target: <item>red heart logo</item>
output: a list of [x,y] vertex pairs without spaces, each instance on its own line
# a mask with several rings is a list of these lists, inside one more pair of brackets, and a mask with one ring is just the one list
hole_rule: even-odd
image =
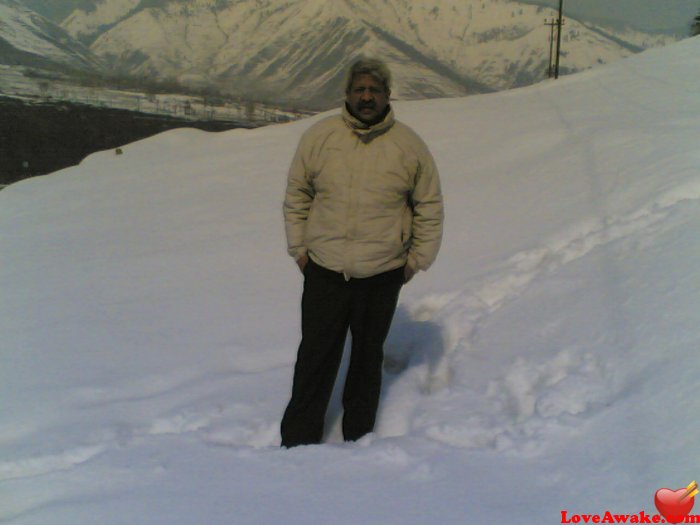
[[661,488],[655,493],[654,500],[657,509],[669,523],[681,523],[690,512],[694,504],[694,497],[687,497],[688,492],[686,488],[682,488],[675,491],[667,488]]

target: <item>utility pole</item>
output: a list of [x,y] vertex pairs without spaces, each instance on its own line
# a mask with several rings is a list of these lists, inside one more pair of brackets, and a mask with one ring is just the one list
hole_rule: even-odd
[[558,29],[557,39],[556,58],[554,74],[554,78],[557,79],[559,75],[560,50],[561,48],[561,37],[563,21],[563,0],[559,0],[559,4],[558,23],[557,21]]
[[554,27],[558,25],[557,20],[553,18],[551,19],[545,19],[545,25],[550,26],[549,54],[548,71],[547,69],[548,78],[552,78],[553,74],[553,59],[554,37]]

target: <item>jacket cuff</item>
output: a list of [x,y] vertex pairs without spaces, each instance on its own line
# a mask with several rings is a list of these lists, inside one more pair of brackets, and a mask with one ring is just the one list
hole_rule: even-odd
[[296,261],[297,261],[301,258],[308,255],[308,250],[305,248],[299,248],[293,251],[289,251],[290,256],[292,256],[296,263]]
[[416,273],[422,269],[419,265],[414,255],[409,253],[407,260],[406,265],[412,268]]

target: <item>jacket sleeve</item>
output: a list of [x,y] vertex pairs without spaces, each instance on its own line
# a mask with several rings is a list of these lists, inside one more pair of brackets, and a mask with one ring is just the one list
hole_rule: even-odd
[[288,252],[295,260],[306,253],[305,238],[306,223],[315,193],[312,184],[305,157],[306,147],[306,135],[300,141],[288,172],[286,192],[283,207]]
[[408,255],[408,265],[417,270],[427,270],[434,261],[440,248],[442,239],[444,212],[440,181],[438,171],[432,156],[426,146],[421,142],[418,170],[416,174],[414,190],[411,195],[411,203],[413,211],[412,234],[412,240]]

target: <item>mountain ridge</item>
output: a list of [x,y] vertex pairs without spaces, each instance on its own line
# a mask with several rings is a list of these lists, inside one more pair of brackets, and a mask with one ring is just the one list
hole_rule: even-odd
[[[253,93],[278,100],[322,108],[337,104],[342,96],[342,71],[351,58],[360,55],[375,55],[385,57],[397,79],[394,94],[397,98],[449,97],[512,88],[532,83],[545,77],[549,55],[549,30],[542,21],[555,13],[551,9],[509,0],[437,0],[416,5],[407,0],[391,0],[378,4],[364,0],[344,0],[333,2],[310,0],[267,1],[253,0],[198,0],[184,6],[178,0],[159,0],[134,7],[133,14],[96,37],[90,49],[124,74],[170,76],[186,83],[212,83],[221,90],[245,96]],[[669,42],[667,37],[630,32],[598,31],[570,18],[563,35],[567,56],[562,72],[577,71],[626,56],[637,50]],[[95,18],[75,13],[63,26],[78,36]],[[138,0],[104,0],[99,4],[104,12],[122,16],[126,7]],[[138,40],[135,35],[149,35]]]
[[70,68],[74,70],[100,70],[102,61],[83,45],[72,38],[66,30],[43,16],[13,0],[0,0],[0,63],[12,65],[23,65],[51,69]]
[[[501,90],[530,84],[545,78],[549,57],[549,30],[543,20],[556,14],[552,9],[516,0],[435,0],[414,5],[410,0],[386,0],[380,4],[366,0],[193,0],[88,0],[64,18],[60,26],[76,41],[90,44],[87,51],[105,68],[116,74],[153,80],[174,80],[190,89],[210,86],[228,95],[275,101],[315,109],[328,109],[342,100],[342,80],[349,61],[360,55],[381,56],[390,65],[396,81],[393,96],[399,99],[451,97]],[[615,30],[568,18],[563,33],[562,74],[617,60],[645,48],[663,45],[674,40],[667,36]]]

